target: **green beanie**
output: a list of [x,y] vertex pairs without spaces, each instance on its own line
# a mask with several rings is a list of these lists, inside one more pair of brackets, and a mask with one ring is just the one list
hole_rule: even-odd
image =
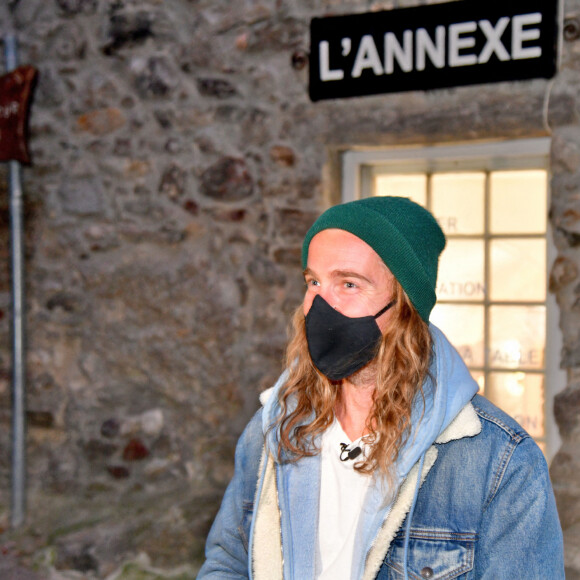
[[316,234],[326,229],[341,229],[349,232],[360,238],[375,250],[401,285],[421,317],[428,323],[430,313],[436,301],[435,289],[437,277],[438,259],[445,246],[445,236],[435,219],[426,209],[406,198],[398,197],[377,196],[337,205],[330,208],[319,217],[306,234],[302,249],[302,266],[306,269],[309,245],[312,239]]

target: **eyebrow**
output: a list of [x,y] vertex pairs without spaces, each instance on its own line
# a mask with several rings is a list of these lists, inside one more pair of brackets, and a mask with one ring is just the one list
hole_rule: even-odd
[[[361,274],[356,272],[345,270],[336,270],[331,273],[332,277],[337,278],[353,278],[361,280],[369,284],[373,284],[373,281]],[[316,277],[315,273],[309,268],[306,268],[303,272],[304,277],[310,275]]]
[[308,267],[303,270],[303,276],[305,277],[309,275],[311,276],[315,276],[314,272],[309,268]]
[[332,272],[333,277],[344,278],[353,278],[361,280],[366,282],[370,284],[373,284],[372,280],[363,275],[359,273],[345,270],[336,270]]

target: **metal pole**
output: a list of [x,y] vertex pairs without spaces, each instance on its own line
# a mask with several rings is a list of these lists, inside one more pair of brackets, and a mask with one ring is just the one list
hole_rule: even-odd
[[[26,447],[25,434],[26,430],[25,413],[25,373],[24,320],[24,262],[23,239],[23,208],[20,163],[16,161],[9,161],[10,214],[10,242],[12,274],[11,280],[12,298],[12,379],[13,383],[12,406],[12,443],[13,447],[12,458],[12,508],[11,521],[13,527],[19,527],[25,519],[26,460],[25,451]],[[8,33],[4,40],[7,72],[17,68],[17,42],[14,34]]]

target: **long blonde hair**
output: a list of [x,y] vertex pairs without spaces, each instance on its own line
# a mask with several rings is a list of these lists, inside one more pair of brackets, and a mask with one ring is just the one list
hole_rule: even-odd
[[[432,347],[432,339],[426,322],[422,320],[399,283],[395,279],[393,293],[396,302],[375,358],[376,378],[372,409],[367,418],[364,441],[369,444],[366,458],[354,466],[357,470],[369,474],[376,471],[390,479],[393,475],[392,471],[400,449],[410,432],[412,404],[429,371]],[[335,405],[340,394],[340,386],[320,373],[313,364],[308,351],[305,328],[305,319],[301,305],[294,314],[292,335],[286,353],[286,366],[289,370],[289,375],[279,394],[280,412],[277,422],[279,433],[278,455],[292,461],[319,453],[314,440],[333,423]]]

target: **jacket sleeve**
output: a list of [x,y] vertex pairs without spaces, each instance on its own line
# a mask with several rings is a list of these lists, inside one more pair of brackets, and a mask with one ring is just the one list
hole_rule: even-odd
[[541,451],[532,439],[526,437],[504,455],[493,480],[493,486],[484,509],[475,561],[475,577],[484,580],[511,580],[515,578],[564,580],[563,539],[547,465]]
[[234,476],[227,488],[219,511],[215,519],[207,539],[205,552],[206,560],[197,576],[198,580],[207,578],[232,579],[248,578],[248,552],[249,534],[253,513],[253,505],[257,482],[259,465],[264,442],[262,431],[261,411],[257,412],[246,428],[240,438],[236,447]]

